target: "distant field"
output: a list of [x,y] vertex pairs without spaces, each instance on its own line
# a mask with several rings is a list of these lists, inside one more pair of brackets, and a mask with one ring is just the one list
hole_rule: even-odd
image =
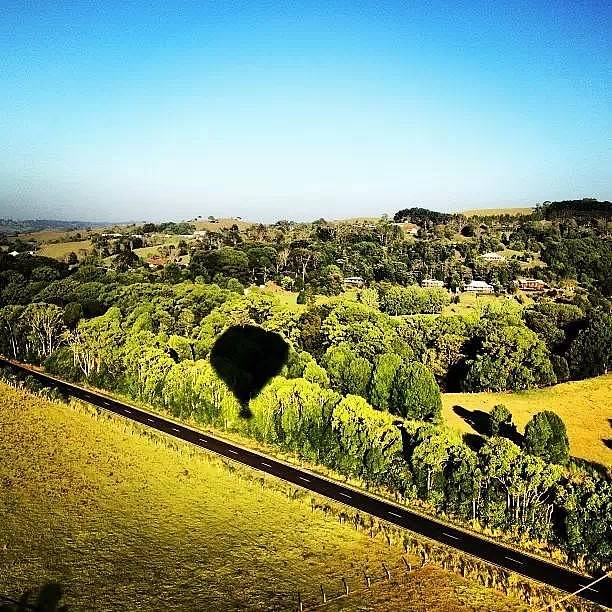
[[527,215],[533,213],[533,208],[525,207],[513,207],[509,208],[495,208],[473,209],[461,212],[464,216],[473,216],[477,215],[482,216],[489,216],[505,214],[514,215]]
[[76,234],[80,234],[83,237],[93,234],[108,232],[112,231],[118,228],[123,229],[121,226],[116,226],[112,228],[108,227],[105,228],[101,227],[92,228],[89,232],[85,229],[67,230],[43,230],[35,232],[20,234],[20,238],[24,240],[33,240],[39,243],[43,243],[54,240],[62,239],[68,237],[72,238],[76,237]]
[[[462,292],[459,296],[459,303],[446,306],[443,311],[443,314],[461,314],[476,308],[476,306],[494,302],[505,301],[512,298],[503,297],[499,297],[492,294],[477,294],[469,292]],[[526,298],[528,303],[532,301],[530,298]]]
[[242,231],[255,224],[253,222],[242,220],[238,220],[230,218],[219,218],[215,224],[205,219],[194,221],[188,221],[196,226],[196,230],[201,230],[218,231],[222,229],[226,229],[235,225]]
[[475,430],[453,411],[453,406],[457,405],[470,410],[479,409],[488,412],[496,404],[503,403],[509,408],[521,432],[533,414],[545,410],[550,410],[558,414],[565,422],[570,440],[570,452],[574,456],[606,465],[612,467],[612,451],[605,442],[612,443],[612,374],[595,378],[565,383],[547,388],[522,392],[443,394],[443,416],[449,424],[465,432],[474,433]]
[[[310,508],[309,494],[302,500],[288,498],[279,480],[262,487],[247,468],[230,469],[219,459],[177,441],[175,449],[118,417],[104,417],[41,399],[0,383],[0,525],[0,595],[17,599],[26,591],[54,581],[60,584],[65,596],[62,601],[72,610],[271,610],[292,609],[296,591],[315,594],[323,583],[329,592],[339,593],[342,575],[354,586],[363,582],[363,569],[374,575],[382,573],[382,561],[390,566],[401,561],[401,549],[366,534]],[[351,610],[365,609],[456,610],[466,609],[519,610],[519,602],[433,567],[415,570],[400,586],[375,587],[371,594],[353,595],[345,605],[329,608]]]
[[37,252],[39,255],[62,260],[71,252],[74,252],[80,260],[83,254],[82,251],[89,253],[93,250],[93,246],[90,240],[84,240],[82,241],[76,241],[42,245]]

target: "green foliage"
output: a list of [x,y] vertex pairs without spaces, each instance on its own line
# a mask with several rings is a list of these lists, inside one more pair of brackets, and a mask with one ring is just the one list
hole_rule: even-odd
[[381,410],[389,411],[389,401],[393,384],[397,370],[402,363],[402,358],[393,353],[386,353],[377,356],[370,381],[368,393],[368,399],[373,406]]
[[491,435],[495,436],[499,435],[502,427],[510,425],[512,418],[512,414],[506,406],[502,404],[496,404],[490,412],[490,427]]
[[349,394],[358,395],[365,398],[366,397],[372,371],[372,366],[369,361],[360,357],[349,360],[342,372],[342,389],[344,393]]
[[444,307],[450,304],[450,295],[445,289],[439,288],[421,288],[417,286],[403,287],[386,283],[379,284],[380,307],[382,311],[392,315],[409,315],[423,313],[431,314],[440,313]]
[[406,418],[424,421],[431,421],[436,422],[440,420],[442,403],[439,387],[430,371],[424,366],[417,362],[410,362],[399,365],[393,380],[389,403],[389,410],[394,414],[398,414]]
[[578,332],[577,336],[570,345],[567,355],[567,360],[571,374],[577,378],[584,378],[598,375],[608,371],[612,360],[612,313],[595,312],[588,320],[586,327]]
[[323,387],[329,387],[329,378],[325,369],[320,366],[314,361],[310,361],[304,369],[303,376],[304,379],[310,382],[318,384]]
[[535,414],[525,427],[524,442],[523,446],[525,451],[529,454],[542,457],[546,462],[564,465],[568,462],[569,456],[569,442],[566,431],[565,425],[559,416],[551,411],[545,411]]

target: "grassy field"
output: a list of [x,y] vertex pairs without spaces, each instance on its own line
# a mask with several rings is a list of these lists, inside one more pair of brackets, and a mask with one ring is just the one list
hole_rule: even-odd
[[[310,603],[322,583],[330,595],[341,588],[340,578],[345,575],[354,590],[360,586],[364,569],[374,575],[382,573],[382,561],[391,566],[401,562],[401,549],[375,538],[310,507],[310,495],[289,499],[281,482],[271,478],[263,487],[253,471],[227,463],[178,442],[173,446],[120,418],[100,416],[84,408],[49,402],[0,382],[0,524],[0,596],[17,599],[27,591],[52,582],[60,584],[64,602],[72,610],[237,610],[269,610],[292,609],[298,588]],[[402,585],[375,585],[370,592],[357,594],[329,609],[364,610],[410,609],[415,610],[522,610],[519,602],[434,567],[424,567],[402,579]]]
[[535,413],[545,410],[550,410],[558,414],[566,424],[570,443],[570,451],[573,456],[600,463],[608,466],[612,466],[612,450],[606,443],[611,444],[612,436],[612,374],[585,380],[565,383],[546,388],[522,392],[484,393],[459,393],[443,394],[443,416],[449,424],[465,432],[474,433],[474,429],[453,410],[453,406],[457,405],[470,410],[482,410],[489,412],[494,405],[504,403],[512,413],[514,421],[522,432],[525,425]]
[[[450,304],[443,309],[443,314],[462,314],[474,309],[478,306],[481,306],[490,303],[511,299],[504,296],[500,297],[492,294],[477,294],[470,292],[462,292],[459,296],[459,304]],[[526,296],[526,303],[530,303],[534,300],[532,300]]]
[[89,253],[93,250],[93,246],[90,240],[83,240],[79,241],[75,241],[51,244],[43,244],[38,251],[37,254],[44,256],[62,260],[72,252],[74,252],[80,260],[84,252]]

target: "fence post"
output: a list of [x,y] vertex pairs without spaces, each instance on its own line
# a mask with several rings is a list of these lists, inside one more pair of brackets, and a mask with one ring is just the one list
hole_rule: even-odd
[[349,588],[345,577],[344,577],[341,579],[344,586],[345,591],[345,595],[348,595],[349,593]]
[[323,603],[327,603],[327,597],[323,587],[323,585],[321,585],[320,588],[322,596],[322,599]]
[[411,563],[408,562],[405,557],[402,556],[402,559],[406,568],[407,571],[411,573],[412,569]]
[[366,573],[364,572],[365,579],[367,587],[368,588],[372,587],[371,586],[371,580],[370,576]]
[[300,592],[298,591],[297,595],[298,605],[298,612],[303,612],[304,608],[303,607],[303,603],[302,601]]

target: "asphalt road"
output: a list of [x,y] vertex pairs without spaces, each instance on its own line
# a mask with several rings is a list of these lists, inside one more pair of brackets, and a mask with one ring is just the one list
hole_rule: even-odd
[[[317,493],[449,546],[527,577],[568,592],[574,592],[590,583],[593,579],[512,549],[413,512],[405,508],[315,475],[309,472],[232,444],[218,438],[202,433],[95,392],[71,384],[0,357],[0,364],[7,365],[18,371],[26,372],[44,384],[56,387],[62,392],[162,432]],[[580,596],[588,600],[612,608],[612,579],[608,577],[593,586],[580,592]]]

